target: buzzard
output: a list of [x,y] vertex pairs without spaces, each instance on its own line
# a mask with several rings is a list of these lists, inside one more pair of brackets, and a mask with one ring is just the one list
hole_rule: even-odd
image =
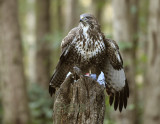
[[63,39],[61,44],[62,52],[60,59],[53,75],[50,82],[49,87],[49,92],[51,96],[55,91],[55,89],[61,85],[66,77],[66,76],[70,71],[72,72],[74,66],[75,66],[81,69],[84,75],[89,72],[93,74],[99,75],[102,71],[104,74],[106,86],[106,91],[109,96],[109,102],[111,106],[114,102],[114,108],[116,111],[119,105],[119,111],[121,112],[123,107],[126,108],[127,104],[127,100],[129,96],[129,89],[126,77],[124,71],[123,66],[123,62],[117,43],[113,40],[106,38],[105,37],[101,30],[100,26],[97,20],[93,15],[89,14],[83,14],[81,15],[80,16],[80,21],[78,26],[72,29],[64,39]]

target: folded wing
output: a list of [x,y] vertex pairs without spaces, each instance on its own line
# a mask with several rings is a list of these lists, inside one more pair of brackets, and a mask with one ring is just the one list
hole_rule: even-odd
[[70,63],[67,61],[70,56],[71,58],[72,54],[71,45],[70,45],[75,37],[76,35],[76,31],[78,30],[77,26],[75,29],[74,27],[62,41],[61,45],[62,51],[62,53],[59,60],[58,65],[57,65],[53,75],[52,75],[49,85],[49,92],[51,96],[55,93],[56,87],[60,87],[60,86],[63,82],[65,80],[66,76],[70,70],[72,66],[73,63]]

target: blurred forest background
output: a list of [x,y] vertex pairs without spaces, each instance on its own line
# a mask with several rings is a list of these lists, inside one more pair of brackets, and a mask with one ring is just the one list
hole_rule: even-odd
[[0,0],[0,85],[0,123],[7,124],[52,124],[52,114],[53,98],[50,97],[48,91],[48,83],[60,56],[60,45],[61,41],[68,32],[79,23],[79,16],[83,13],[92,13],[97,17],[101,25],[102,31],[105,33],[106,37],[116,40],[120,47],[129,84],[131,93],[127,109],[122,111],[122,113],[116,112],[108,105],[108,98],[106,95],[106,111],[104,124],[160,124],[160,44],[160,0]]

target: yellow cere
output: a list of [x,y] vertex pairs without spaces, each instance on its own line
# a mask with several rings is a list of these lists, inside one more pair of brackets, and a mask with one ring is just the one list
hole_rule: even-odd
[[84,17],[85,16],[80,16],[80,19],[83,19]]

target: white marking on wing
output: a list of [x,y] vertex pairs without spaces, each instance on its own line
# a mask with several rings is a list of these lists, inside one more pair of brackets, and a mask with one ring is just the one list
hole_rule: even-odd
[[73,73],[69,72],[68,73],[66,76],[66,78],[71,74]]
[[115,44],[111,42],[110,43],[113,48],[116,48]]
[[118,52],[115,53],[117,58],[120,63],[121,61],[120,56]]
[[67,48],[64,54],[65,57],[68,52],[68,50]]

